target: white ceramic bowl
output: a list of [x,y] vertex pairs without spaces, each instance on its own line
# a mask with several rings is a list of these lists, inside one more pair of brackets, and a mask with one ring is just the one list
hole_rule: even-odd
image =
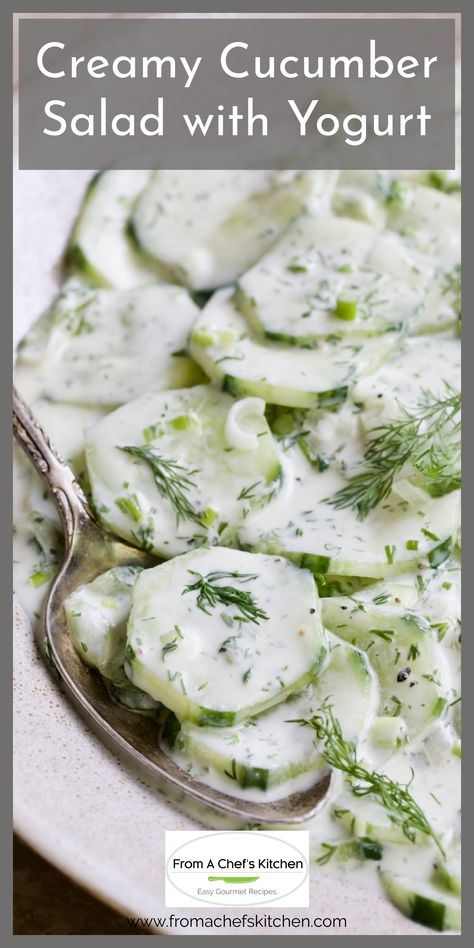
[[[167,915],[164,903],[164,830],[200,829],[199,823],[181,813],[153,788],[127,770],[91,733],[62,694],[36,651],[29,623],[17,605],[14,636],[14,819],[17,832],[49,861],[101,899],[128,916],[154,917]],[[15,175],[15,338],[16,342],[50,301],[58,285],[58,263],[91,173],[74,171],[20,172]],[[294,910],[294,915],[347,916],[347,929],[292,929],[292,934],[427,934],[427,930],[408,921],[379,893],[335,880],[314,866],[311,876],[311,909]],[[179,910],[179,915],[210,915],[209,907],[201,909]],[[275,929],[261,930],[261,934],[275,934]],[[174,934],[192,933],[188,930],[173,930]],[[242,934],[242,930],[236,929],[227,933]],[[202,935],[202,928],[191,932]],[[206,933],[220,933],[207,928]]]

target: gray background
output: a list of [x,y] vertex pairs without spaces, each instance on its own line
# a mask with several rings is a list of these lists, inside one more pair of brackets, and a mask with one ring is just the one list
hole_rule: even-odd
[[[167,168],[451,168],[454,164],[454,22],[450,20],[410,20],[366,19],[360,20],[252,20],[163,20],[23,20],[19,21],[19,162],[22,169],[89,169],[113,165],[130,168],[162,167]],[[336,78],[284,78],[280,73],[274,78],[256,78],[251,69],[256,55],[265,63],[271,55],[278,61],[289,55],[302,57],[361,56],[368,71],[370,39],[375,41],[376,52],[397,62],[402,56],[437,57],[428,79],[419,68],[416,78],[402,78],[396,71],[388,78],[358,78],[355,65],[347,79],[340,68]],[[178,63],[176,76],[149,77],[119,78],[107,67],[105,77],[91,77],[82,64],[77,79],[69,75],[72,56],[104,56],[111,64],[117,56],[134,56],[139,64],[143,56],[172,56]],[[317,116],[333,112],[342,126],[345,116],[367,114],[369,130],[372,114],[379,114],[384,129],[387,115],[394,115],[394,136],[377,137],[370,134],[358,146],[344,140],[358,140],[360,123],[353,117],[349,134],[341,130],[327,137],[315,131]],[[190,134],[182,115],[227,114],[234,105],[244,117],[236,137],[227,121],[220,136],[214,119],[206,136]],[[157,111],[159,96],[163,102],[163,135],[150,137],[140,133],[139,117]],[[135,136],[117,136],[110,130],[109,119],[119,113],[137,115]],[[248,50],[234,50],[228,59],[232,69],[250,71],[247,78],[230,78],[220,64],[221,50],[234,41],[248,43]],[[430,116],[425,137],[420,136],[418,122],[409,122],[406,135],[399,135],[399,114],[416,114],[423,104]],[[70,118],[79,113],[94,114],[95,135],[79,136],[69,130]],[[65,78],[46,78],[37,66],[37,52],[48,42],[62,42],[64,50],[50,49],[44,63],[52,71],[66,71]],[[68,130],[57,136],[45,135],[43,129],[57,130],[58,123],[45,115],[45,103],[59,99],[67,105],[54,109],[68,122]],[[252,136],[247,133],[248,98],[254,99],[254,112],[267,116],[268,135],[263,138],[259,121]],[[302,138],[299,123],[287,100],[293,99],[303,115],[313,99],[319,100]],[[203,57],[192,83],[185,89],[186,74],[178,62],[183,55],[191,62]],[[108,117],[106,136],[99,133],[100,99],[105,99]],[[332,121],[327,119],[326,129],[332,129]]]

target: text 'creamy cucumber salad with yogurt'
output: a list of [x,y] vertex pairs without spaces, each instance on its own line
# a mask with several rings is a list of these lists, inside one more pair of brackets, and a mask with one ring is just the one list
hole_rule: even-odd
[[[311,872],[350,877],[352,885],[373,886],[416,923],[438,931],[458,931],[460,926],[460,355],[460,183],[456,173],[417,172],[107,171],[92,179],[67,250],[64,281],[56,298],[19,346],[15,382],[91,500],[96,516],[106,530],[157,557],[155,568],[114,568],[72,593],[64,606],[74,647],[114,701],[157,720],[157,740],[176,762],[206,784],[251,800],[274,800],[307,788],[332,769],[331,790],[322,809],[310,823]],[[52,502],[29,463],[17,457],[15,530],[16,592],[31,617],[36,618],[61,558],[61,528]]]

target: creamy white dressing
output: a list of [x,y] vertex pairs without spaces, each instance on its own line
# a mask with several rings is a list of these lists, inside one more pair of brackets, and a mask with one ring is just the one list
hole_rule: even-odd
[[[440,543],[455,539],[459,524],[459,497],[456,491],[435,500],[424,492],[421,503],[414,508],[394,494],[361,521],[353,509],[337,509],[326,502],[346,483],[335,464],[321,472],[314,468],[296,446],[286,452],[284,487],[268,507],[247,518],[239,533],[240,542],[247,548],[290,554],[294,558],[315,557],[314,565],[322,573],[377,578],[404,572],[408,569],[424,571],[429,567],[429,554]],[[406,546],[412,540],[417,544],[415,551]]]
[[203,542],[215,543],[222,537],[232,535],[252,507],[268,503],[273,492],[278,489],[280,474],[280,458],[258,400],[247,400],[241,433],[254,439],[254,449],[228,444],[229,416],[235,404],[231,397],[218,392],[213,386],[199,386],[156,395],[147,393],[110,414],[86,433],[87,462],[94,502],[103,523],[132,543],[140,540],[158,555],[166,557],[184,553]]
[[100,173],[91,181],[80,218],[73,232],[69,256],[76,267],[95,282],[102,285],[126,289],[158,281],[158,275],[153,264],[146,261],[127,236],[127,226],[135,201],[148,183],[150,172],[146,170],[114,170]]
[[[66,284],[52,309],[50,331],[44,348],[37,346],[37,379],[41,387],[41,395],[48,400],[83,405],[112,407],[135,398],[144,391],[174,388],[197,382],[203,377],[183,351],[191,328],[199,311],[185,290],[167,285],[150,285],[129,290],[97,289],[73,279]],[[17,382],[22,385],[23,368],[21,355]],[[29,354],[29,369],[33,356]]]
[[376,229],[360,222],[334,217],[305,217],[297,220],[269,253],[241,278],[239,284],[242,295],[241,308],[257,326],[258,330],[269,338],[294,340],[299,345],[326,336],[346,334],[371,335],[397,327],[415,315],[421,304],[419,283],[413,287],[393,278],[392,273],[400,269],[396,256],[403,256],[402,240],[382,238]]
[[[100,178],[74,234],[87,259],[77,260],[83,279],[74,278],[51,314],[41,319],[22,348],[17,371],[18,385],[60,452],[81,479],[85,479],[84,432],[100,457],[101,503],[114,511],[111,527],[131,540],[138,526],[150,523],[165,555],[175,555],[206,539],[268,554],[254,563],[279,563],[304,584],[309,574],[285,563],[281,554],[317,574],[322,594],[351,595],[356,608],[412,613],[431,627],[432,644],[427,667],[440,684],[425,680],[425,694],[441,695],[444,705],[434,717],[404,715],[405,679],[389,682],[410,663],[395,637],[383,670],[363,644],[369,679],[352,680],[347,656],[337,669],[326,656],[310,701],[307,690],[292,700],[304,717],[304,704],[330,697],[362,760],[398,782],[407,784],[449,853],[459,841],[460,665],[459,567],[455,558],[459,526],[458,490],[434,498],[410,482],[410,465],[404,467],[391,494],[361,521],[352,508],[337,509],[328,502],[361,464],[369,433],[416,403],[423,389],[442,395],[445,381],[458,389],[460,342],[451,326],[456,315],[459,253],[459,199],[427,185],[422,173],[377,176],[375,172],[280,177],[257,171],[250,177],[209,171],[201,191],[188,173],[158,172],[142,193],[146,181],[119,171]],[[227,654],[210,649],[233,633],[219,611],[211,618],[184,597],[181,578],[143,598],[138,591],[150,581],[144,576],[134,590],[134,618],[128,634],[134,658],[124,650],[130,591],[106,582],[103,590],[81,591],[75,605],[76,647],[89,649],[83,657],[113,680],[113,698],[152,715],[169,694],[160,685],[162,668],[181,678],[194,703],[219,711],[271,706],[246,745],[246,723],[212,729],[184,721],[182,739],[168,753],[208,784],[242,797],[272,800],[311,785],[323,766],[310,728],[291,726],[271,682],[288,695],[316,658],[307,637],[296,636],[297,649],[287,643],[290,632],[302,628],[307,594],[250,568],[259,577],[248,584],[269,619],[238,628],[248,639],[237,661],[219,669]],[[334,234],[336,274],[343,215],[368,221],[369,226],[345,220],[346,240],[365,232],[371,257],[362,240],[356,258],[386,274],[386,287],[403,286],[394,314],[415,297],[420,303],[403,340],[395,331],[368,341],[349,337],[349,342],[324,340],[313,350],[258,340],[254,322],[232,289],[217,294],[200,314],[185,290],[157,282],[155,267],[132,249],[124,229],[140,192],[134,230],[145,222],[149,251],[181,280],[206,288],[241,275],[241,286],[277,324],[278,332],[291,336],[296,321],[284,304],[285,294],[299,303],[314,275],[309,244],[286,237],[261,260],[305,201],[308,214],[326,214],[327,225],[303,224],[315,233]],[[419,880],[431,880],[437,850],[421,833],[413,845],[376,801],[357,798],[336,772],[327,804],[310,825],[313,870],[350,877],[351,883],[379,889],[378,860],[342,856],[354,833],[333,811],[347,809],[357,820],[358,835],[380,835],[382,867]],[[23,458],[15,457],[15,593],[35,622],[62,551],[58,517],[36,474]],[[165,446],[178,463],[200,468],[191,503],[205,517],[201,525],[180,521],[157,493],[150,470],[116,449],[127,444]],[[264,401],[305,410],[298,423],[320,465],[310,462],[298,443],[273,440],[262,414]],[[163,402],[152,390],[191,385],[203,378],[184,350],[191,328],[191,353],[215,384],[201,389],[215,394],[215,408],[204,407],[210,429],[202,441],[203,408],[186,388]],[[224,773],[223,760],[238,742],[240,764],[272,772],[268,787],[244,786]],[[253,556],[216,547],[208,551],[210,570],[233,569],[239,557]],[[320,644],[354,653],[359,644],[334,630],[316,635]],[[340,270],[331,293],[345,298],[350,275]],[[308,325],[329,332],[336,316],[319,313]],[[185,658],[173,644],[173,629],[186,624]],[[320,394],[338,390],[333,409],[321,411]],[[148,619],[157,613],[166,626],[156,631]],[[137,649],[149,652],[138,674]],[[231,520],[233,531],[220,534],[216,527]],[[182,698],[167,705],[183,714]],[[110,409],[140,397],[111,416]],[[116,262],[109,266],[107,246]],[[223,384],[233,395],[218,393]]]
[[346,396],[348,385],[354,378],[374,370],[399,344],[399,334],[389,333],[369,339],[326,338],[314,349],[291,347],[278,342],[271,346],[250,334],[245,317],[239,313],[232,288],[217,292],[202,311],[193,329],[190,339],[190,353],[212,380],[236,396],[252,395],[264,398],[269,403],[303,408],[322,407],[341,403]]
[[[326,650],[326,638],[322,627],[320,609],[311,573],[298,569],[281,557],[254,556],[240,551],[214,547],[190,553],[139,575],[132,595],[132,609],[128,625],[128,672],[133,682],[184,718],[189,717],[197,723],[216,720],[219,727],[230,717],[232,723],[272,706],[288,695],[299,691],[321,664]],[[212,589],[208,598],[203,598],[198,580],[207,577]],[[215,592],[237,588],[239,596],[214,598]],[[248,605],[238,606],[244,594]]]
[[[153,173],[151,180],[138,202],[133,215],[134,228],[138,239],[148,254],[160,263],[165,272],[196,289],[209,289],[229,282],[250,265],[271,245],[285,226],[301,211],[314,183],[309,175],[292,173],[283,177],[268,171],[225,172],[219,171],[158,171]],[[323,171],[319,176],[325,180]]]

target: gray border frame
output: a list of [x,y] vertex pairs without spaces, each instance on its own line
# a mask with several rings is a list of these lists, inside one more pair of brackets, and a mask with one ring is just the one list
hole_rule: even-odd
[[[0,16],[0,87],[3,91],[0,105],[2,137],[6,144],[0,181],[3,216],[3,250],[1,257],[4,323],[1,353],[3,364],[0,378],[5,390],[0,405],[7,445],[10,443],[10,403],[12,280],[12,166],[13,144],[11,113],[12,63],[11,18],[13,13],[48,14],[97,13],[98,0],[47,0],[39,6],[35,0],[2,0]],[[474,8],[471,0],[399,0],[395,3],[382,0],[325,0],[221,0],[217,2],[188,0],[140,0],[140,13],[187,12],[294,14],[343,12],[413,14],[462,14],[463,43],[466,53],[463,63],[464,88],[470,90],[473,84],[472,27]],[[5,865],[0,890],[0,931],[3,945],[14,946],[13,937],[19,945],[29,945],[31,937],[46,945],[50,944],[50,936],[12,936],[11,915],[12,888],[11,867],[11,823],[12,801],[11,781],[6,777],[11,765],[11,664],[12,646],[8,631],[11,625],[11,582],[7,581],[8,571],[4,567],[1,577],[5,617],[2,625],[5,650],[2,663],[4,681],[1,693],[4,705],[2,717],[3,766],[0,793],[3,815],[0,832],[1,856]],[[463,264],[467,260],[473,189],[471,175],[467,172],[463,184]],[[10,505],[11,475],[9,467],[2,475],[1,525],[5,528],[5,540],[10,536],[11,524]],[[466,805],[463,819],[464,873],[469,878],[469,864],[473,856],[472,815]],[[469,112],[466,108],[462,147],[465,167],[472,168],[472,125],[467,122]],[[465,498],[462,515],[466,525],[465,560],[472,562],[472,533],[470,529],[470,502]],[[472,909],[465,898],[463,933],[460,937],[460,945],[472,943]],[[130,0],[101,0],[101,13],[130,12]],[[76,945],[105,944],[115,936],[73,936]],[[470,288],[474,281],[472,267],[464,266],[463,278],[465,298],[469,299]],[[468,475],[471,464],[471,445],[466,437],[464,444],[464,468]],[[469,758],[463,765],[463,788],[470,784],[472,764]],[[464,337],[465,365],[470,345],[471,326],[467,324]],[[464,644],[467,668],[473,647],[468,637]],[[188,936],[169,936],[179,948],[188,942]],[[294,942],[288,936],[278,936],[278,946],[285,948]],[[244,944],[244,937],[230,936],[232,946]],[[412,941],[412,937],[393,936],[403,946]],[[470,375],[468,371],[463,387],[469,397]],[[356,944],[366,945],[366,936],[353,936]],[[197,935],[197,943],[204,944],[204,937]],[[131,936],[138,946],[142,937]],[[329,936],[337,941],[346,936]],[[466,693],[467,704],[474,699]],[[250,943],[258,944],[255,935]],[[213,941],[220,944],[218,935]]]

